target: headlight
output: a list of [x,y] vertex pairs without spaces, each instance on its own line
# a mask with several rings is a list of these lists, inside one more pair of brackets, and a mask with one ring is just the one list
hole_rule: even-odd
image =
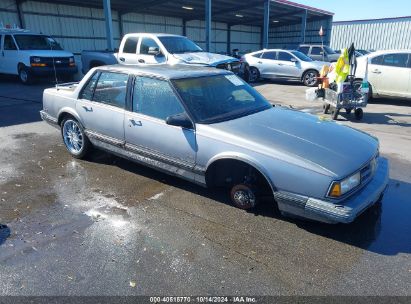
[[69,66],[75,66],[75,62],[74,57],[69,57]]
[[328,194],[329,197],[337,198],[349,192],[353,189],[360,185],[361,181],[361,174],[362,173],[358,172],[341,181],[332,183],[330,190]]

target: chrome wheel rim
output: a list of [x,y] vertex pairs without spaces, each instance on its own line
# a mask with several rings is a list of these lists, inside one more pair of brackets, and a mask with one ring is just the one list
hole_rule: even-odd
[[27,73],[23,68],[20,72],[20,78],[22,81],[23,82],[27,82],[28,77]]
[[82,132],[78,123],[73,120],[66,120],[63,126],[63,139],[66,146],[69,151],[74,154],[78,154],[82,151],[84,142],[84,137]]
[[305,84],[309,86],[314,85],[317,80],[316,78],[316,74],[314,72],[310,72],[305,75]]
[[237,205],[243,207],[251,207],[255,206],[255,197],[252,191],[240,190],[239,190],[234,193],[233,198]]

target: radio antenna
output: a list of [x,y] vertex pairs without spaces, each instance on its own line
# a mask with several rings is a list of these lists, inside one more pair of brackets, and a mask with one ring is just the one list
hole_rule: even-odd
[[[58,89],[58,81],[56,68],[55,63],[55,58],[52,54],[53,69],[55,78],[56,88],[57,91]],[[53,51],[53,44],[51,44],[51,51]]]

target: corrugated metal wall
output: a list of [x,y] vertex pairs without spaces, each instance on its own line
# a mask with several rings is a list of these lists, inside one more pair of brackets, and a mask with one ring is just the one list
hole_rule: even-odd
[[[106,38],[104,17],[104,13],[102,9],[90,8],[56,4],[41,2],[28,1],[22,3],[22,10],[25,28],[38,32],[49,34],[56,38],[64,48],[78,54],[83,50],[88,49],[106,49]],[[118,15],[116,11],[112,11],[113,23],[113,32],[115,44],[118,44],[120,37],[119,32]]]
[[19,25],[19,22],[17,12],[17,8],[15,0],[0,0],[0,23],[3,23],[4,27],[6,24],[15,25]]
[[[106,48],[106,39],[103,9],[90,8],[33,1],[24,1],[21,6],[24,23],[24,27],[33,31],[49,34],[56,38],[64,48],[77,54],[86,49],[97,50]],[[134,32],[145,32],[183,34],[183,20],[179,18],[133,13],[128,13],[121,16],[123,34]],[[238,25],[231,28],[231,49],[237,48],[243,51],[251,51],[260,49],[261,28],[253,26]],[[226,23],[212,22],[211,47],[211,52],[225,53],[227,49],[227,37],[228,27]],[[16,4],[16,0],[0,0],[0,22],[19,25]],[[186,23],[186,36],[198,43],[201,47],[205,48],[205,21],[193,20]],[[115,46],[119,47],[120,37],[119,13],[112,10],[114,41]]]
[[[33,31],[40,32],[54,36],[64,48],[76,54],[88,49],[94,50],[105,49],[107,45],[103,9],[92,8],[33,1],[24,1],[21,5],[22,16],[24,27]],[[121,27],[124,34],[131,32],[157,32],[183,35],[183,20],[179,18],[168,17],[134,13],[128,13],[121,16],[122,23]],[[231,50],[237,48],[242,52],[249,52],[261,49],[261,26],[236,25],[231,27]],[[296,48],[301,42],[301,24],[290,25],[271,28],[269,35],[269,48]],[[212,22],[211,45],[211,51],[221,53],[227,52],[228,25],[224,23]],[[330,38],[330,18],[321,21],[307,22],[305,43],[321,43],[318,33],[321,24],[326,32],[324,43],[328,45]],[[205,21],[193,20],[186,23],[186,36],[198,43],[201,47],[205,48]],[[0,22],[7,24],[19,24],[15,0],[0,0]],[[120,32],[119,15],[117,11],[112,11],[114,42],[115,47],[118,47],[120,40]]]
[[[277,26],[270,29],[269,36],[269,48],[273,48],[294,49],[298,47],[302,42],[301,27],[302,27],[301,22],[297,24],[288,25],[282,26]],[[323,36],[324,42],[323,40],[324,45],[330,45],[331,35],[331,24],[332,18],[330,17],[329,19],[317,20],[318,21],[307,22],[306,27],[305,43],[310,44],[321,44],[321,38],[319,35],[319,31],[322,25],[325,35]]]
[[411,17],[409,18],[403,18],[380,20],[352,21],[344,22],[337,22],[333,23],[331,47],[335,49],[347,48],[353,41],[356,48],[361,49],[377,50],[396,49],[411,49]]
[[[224,23],[212,22],[211,27],[211,40],[210,51],[219,53],[220,52],[226,52],[227,48],[227,25]],[[206,45],[205,44],[205,22],[198,20],[193,20],[186,23],[186,36],[194,41],[201,47],[205,49]]]

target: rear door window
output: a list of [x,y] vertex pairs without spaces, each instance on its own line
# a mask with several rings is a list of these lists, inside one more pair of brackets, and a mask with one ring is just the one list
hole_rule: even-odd
[[143,77],[137,77],[135,83],[133,94],[133,112],[140,113],[152,117],[163,120],[172,115],[183,113],[185,111],[174,91],[167,81],[153,78]]
[[266,59],[272,60],[276,60],[277,52],[273,51],[266,51],[268,52],[264,52],[261,58]]
[[123,53],[136,54],[137,50],[138,37],[129,37],[125,42],[123,49]]
[[102,72],[97,82],[92,99],[93,101],[107,104],[121,108],[125,108],[127,87],[127,84],[129,76],[126,74],[110,72]]

